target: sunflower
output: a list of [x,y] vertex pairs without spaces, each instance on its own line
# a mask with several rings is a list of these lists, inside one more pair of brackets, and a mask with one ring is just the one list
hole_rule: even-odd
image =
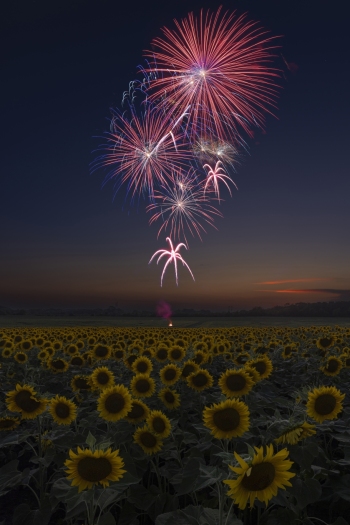
[[147,357],[143,355],[143,356],[138,357],[132,364],[132,371],[137,374],[150,374],[153,368],[153,366],[151,360]]
[[181,374],[181,378],[183,379],[187,379],[188,376],[194,372],[198,371],[200,367],[199,366],[199,365],[192,360],[187,360],[189,361],[184,362]]
[[165,438],[169,436],[171,432],[171,424],[169,420],[165,414],[158,410],[152,410],[149,414],[146,420],[146,424],[147,424],[150,430],[162,438]]
[[154,352],[154,358],[159,362],[165,362],[168,358],[168,347],[164,345],[165,346],[159,346]]
[[125,366],[131,370],[132,370],[132,366],[134,362],[138,359],[138,355],[134,354],[127,355],[129,356],[124,357],[123,361]]
[[334,376],[338,374],[343,366],[343,364],[342,360],[335,356],[332,356],[327,359],[326,364],[322,367],[320,367],[320,370],[326,375],[330,376]]
[[180,405],[180,395],[175,391],[168,388],[164,388],[159,392],[158,396],[167,408],[171,410],[178,408]]
[[92,385],[97,389],[103,389],[111,387],[114,383],[114,376],[112,372],[106,367],[99,367],[94,370],[90,376]]
[[286,486],[292,486],[289,480],[296,475],[289,471],[293,463],[287,459],[289,453],[286,447],[274,455],[273,445],[266,446],[266,454],[264,458],[263,453],[264,447],[254,447],[256,453],[249,463],[245,461],[234,451],[234,455],[240,466],[235,467],[229,466],[232,471],[238,474],[238,478],[234,480],[223,480],[225,484],[229,485],[230,489],[228,493],[241,510],[245,509],[249,500],[250,506],[252,507],[256,498],[267,505],[270,499],[277,494],[279,488],[285,489]]
[[321,350],[326,350],[330,348],[334,344],[335,340],[334,336],[330,335],[331,336],[323,336],[318,339],[316,343],[318,349],[319,348]]
[[41,399],[35,398],[36,394],[33,388],[29,385],[23,385],[17,384],[16,389],[7,393],[7,397],[6,401],[8,409],[12,412],[20,412],[23,419],[33,419],[45,411],[47,403],[47,399]]
[[38,359],[41,361],[43,361],[50,357],[48,356],[50,355],[45,348],[44,350],[40,350],[38,354],[37,355]]
[[97,409],[98,409],[100,417],[108,421],[114,422],[125,417],[130,412],[132,405],[132,399],[128,390],[122,385],[117,385],[104,389],[101,393],[98,399]]
[[306,422],[294,426],[284,431],[280,437],[274,440],[278,444],[284,444],[284,443],[293,445],[304,439],[313,435],[316,433],[315,426]]
[[122,348],[115,348],[113,352],[113,357],[117,360],[123,360],[125,356],[125,350]]
[[209,428],[214,436],[219,439],[229,439],[243,435],[249,428],[250,424],[249,419],[249,411],[247,405],[241,401],[234,399],[230,399],[217,404],[215,404],[211,407],[205,407],[203,414],[204,425]]
[[81,390],[91,390],[91,385],[90,376],[86,375],[76,375],[72,378],[71,383],[71,388],[75,391],[79,392]]
[[126,471],[121,467],[124,467],[124,461],[119,455],[119,450],[112,452],[111,448],[105,450],[96,450],[93,452],[89,449],[82,449],[78,447],[76,455],[71,449],[69,452],[70,459],[64,461],[67,468],[68,479],[72,479],[72,486],[78,486],[78,493],[87,488],[90,489],[95,485],[100,484],[105,488],[113,481],[118,481]]
[[7,358],[11,357],[12,353],[12,349],[10,348],[5,348],[2,350],[2,354],[1,354],[3,358]]
[[24,352],[23,352],[20,351],[15,354],[14,358],[18,363],[22,364],[28,361],[28,355]]
[[327,386],[322,386],[309,392],[307,404],[306,406],[307,414],[316,421],[320,423],[327,419],[336,419],[338,415],[342,410],[342,402],[345,396],[338,389],[333,386],[325,387]]
[[0,418],[0,432],[3,431],[9,431],[13,430],[18,426],[20,422],[18,418],[8,417],[3,417],[5,418]]
[[177,366],[178,365],[172,364],[168,364],[160,370],[159,374],[161,380],[163,384],[169,386],[173,385],[178,381],[181,376],[182,369]]
[[200,365],[206,363],[208,359],[208,356],[205,351],[201,350],[197,350],[194,354],[193,359],[192,359],[196,364]]
[[133,377],[130,387],[132,392],[135,397],[150,397],[154,393],[155,389],[155,383],[153,379],[146,374],[138,374]]
[[147,454],[151,455],[161,450],[163,443],[160,436],[151,432],[146,425],[143,427],[137,429],[133,436],[134,440],[143,450]]
[[227,397],[239,397],[246,394],[253,388],[254,382],[250,376],[247,371],[241,370],[228,370],[222,374],[219,380],[219,385],[223,393]]
[[68,369],[69,365],[64,359],[58,358],[52,358],[47,361],[47,363],[49,368],[56,373],[62,373],[66,371]]
[[26,351],[28,351],[32,349],[33,347],[33,343],[32,341],[28,339],[29,340],[24,340],[20,343],[19,347],[20,345],[21,350]]
[[273,366],[271,360],[266,356],[264,355],[256,359],[250,361],[246,364],[249,366],[256,369],[256,370],[259,374],[259,379],[261,380],[266,378],[269,377],[272,372],[273,368]]
[[200,392],[207,388],[211,387],[213,383],[213,378],[207,370],[203,369],[199,369],[199,370],[189,375],[187,379],[187,383],[189,387],[199,392]]
[[248,361],[250,356],[249,355],[247,352],[240,352],[234,359],[234,363],[238,365],[238,366],[243,365]]
[[108,345],[102,344],[97,344],[92,348],[91,352],[91,356],[97,360],[109,359],[111,355],[112,351],[110,347]]
[[169,350],[168,355],[168,356],[170,360],[175,362],[179,362],[183,360],[186,354],[186,352],[183,346],[174,344]]
[[132,403],[131,408],[127,415],[126,414],[125,419],[131,423],[137,423],[144,420],[149,414],[149,409],[147,405],[143,402],[140,400],[136,399],[132,399]]
[[72,356],[70,360],[70,365],[75,366],[82,366],[85,364],[85,360],[80,354],[76,354]]
[[61,425],[68,425],[76,419],[77,411],[77,407],[73,402],[62,396],[57,395],[56,397],[51,400],[50,404],[49,411],[55,422]]

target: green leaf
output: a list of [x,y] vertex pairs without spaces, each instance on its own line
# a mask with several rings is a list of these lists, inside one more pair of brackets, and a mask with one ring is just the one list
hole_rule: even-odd
[[111,512],[106,512],[108,513],[103,514],[101,518],[99,520],[99,525],[116,525],[116,522],[114,517]]
[[91,449],[93,450],[94,446],[96,442],[96,438],[92,435],[90,431],[89,432],[85,442],[90,448]]
[[266,524],[267,525],[297,525],[298,522],[296,521],[297,517],[295,515],[291,510],[281,508],[277,510],[273,510],[268,517]]
[[309,478],[304,481],[298,478],[294,478],[291,480],[292,486],[287,490],[295,497],[296,501],[296,507],[300,510],[304,509],[308,505],[317,501],[321,498],[322,488],[319,482],[315,479]]

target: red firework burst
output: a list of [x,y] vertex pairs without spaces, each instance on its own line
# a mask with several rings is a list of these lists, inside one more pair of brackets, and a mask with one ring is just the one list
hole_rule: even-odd
[[270,67],[273,55],[272,50],[277,48],[273,43],[275,37],[268,36],[266,31],[258,27],[256,22],[245,22],[245,15],[235,18],[235,13],[220,15],[221,7],[215,13],[201,11],[198,19],[191,13],[180,22],[175,19],[176,29],[163,28],[164,38],[153,39],[154,52],[146,51],[145,55],[150,58],[150,66],[144,70],[148,75],[150,100],[169,108],[177,115],[190,105],[192,129],[191,133],[199,133],[198,126],[204,134],[208,129],[220,139],[236,135],[242,127],[248,134],[252,135],[251,125],[264,126],[264,114],[274,107],[278,87],[274,80],[279,76],[278,70]]
[[136,193],[146,192],[152,197],[154,189],[158,184],[164,184],[173,177],[173,173],[181,169],[187,159],[191,157],[191,153],[184,141],[184,136],[180,126],[182,120],[186,114],[186,110],[174,120],[167,118],[163,111],[148,107],[140,119],[132,110],[132,116],[130,120],[123,114],[115,113],[111,123],[111,132],[107,136],[107,143],[101,149],[105,152],[95,160],[93,170],[102,167],[113,167],[105,180],[116,179],[117,189],[125,182],[128,186],[128,191],[132,191],[132,197]]

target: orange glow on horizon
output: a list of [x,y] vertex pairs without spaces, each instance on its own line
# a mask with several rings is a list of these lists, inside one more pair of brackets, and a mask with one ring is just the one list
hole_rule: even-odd
[[284,280],[268,281],[256,283],[253,284],[258,284],[271,285],[287,283],[305,282],[324,281],[331,281],[331,279],[317,278],[306,278],[302,279],[294,279]]

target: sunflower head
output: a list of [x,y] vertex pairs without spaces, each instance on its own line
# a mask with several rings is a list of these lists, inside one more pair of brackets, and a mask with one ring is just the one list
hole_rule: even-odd
[[164,388],[159,392],[158,396],[166,407],[167,408],[171,410],[173,410],[179,407],[180,405],[180,394],[175,391],[168,388]]
[[131,384],[131,388],[132,394],[136,397],[151,397],[155,390],[155,383],[153,379],[147,374],[138,374],[133,377]]
[[149,413],[149,409],[147,405],[139,399],[132,399],[131,409],[125,417],[125,419],[131,423],[137,423],[144,420],[148,417]]
[[325,385],[314,389],[308,393],[308,399],[306,407],[307,414],[316,421],[320,423],[327,419],[336,419],[343,408],[342,404],[345,394],[342,394],[338,389],[333,386],[326,387]]
[[126,389],[124,385],[117,385],[103,389],[99,397],[97,407],[101,417],[106,420],[114,422],[125,417],[130,412],[132,405],[132,399],[128,389]]
[[343,363],[341,359],[335,356],[329,356],[324,366],[323,365],[320,369],[325,375],[332,376],[338,375],[343,366]]
[[169,364],[164,367],[159,372],[161,380],[164,385],[170,386],[176,383],[179,379],[181,375],[181,369],[177,366],[174,364]]
[[102,390],[103,389],[111,387],[114,383],[114,376],[112,372],[106,367],[97,367],[92,373],[90,377],[91,377],[91,382],[94,388]]
[[133,436],[134,440],[143,450],[146,454],[151,455],[161,450],[163,444],[160,436],[154,433],[153,434],[146,424],[144,427],[137,429]]
[[220,376],[219,385],[224,395],[228,397],[238,397],[248,394],[253,387],[254,382],[248,373],[242,369],[237,370],[228,370]]
[[165,414],[158,410],[152,410],[149,414],[146,420],[146,423],[151,431],[156,434],[162,438],[165,438],[169,436],[171,432],[171,424],[169,420]]
[[22,351],[20,351],[15,354],[14,358],[18,363],[22,364],[26,363],[28,359],[28,355],[24,352]]
[[33,419],[42,413],[46,410],[47,400],[43,399],[37,398],[34,389],[29,385],[23,385],[17,384],[16,389],[8,393],[6,397],[6,401],[8,409],[13,412],[20,412],[23,419]]
[[150,374],[153,368],[153,366],[151,360],[147,357],[143,355],[139,357],[132,363],[132,371],[137,374]]
[[214,436],[219,439],[229,439],[243,435],[249,428],[249,411],[247,405],[239,400],[231,399],[215,404],[211,407],[205,407],[203,414],[204,425],[209,428]]
[[10,417],[3,417],[1,418],[0,419],[0,432],[10,431],[15,429],[20,423],[19,419],[18,418]]
[[230,489],[228,493],[241,510],[245,509],[249,500],[250,507],[253,507],[256,498],[267,505],[270,499],[277,494],[279,488],[285,489],[286,486],[291,486],[290,479],[296,475],[289,471],[293,463],[287,459],[289,453],[287,449],[282,449],[274,455],[273,445],[266,446],[266,454],[264,457],[264,447],[255,448],[255,454],[251,461],[248,463],[241,458],[235,451],[234,454],[239,466],[234,467],[230,466],[230,468],[238,477],[233,480],[224,480],[223,482],[228,485]]
[[89,489],[96,485],[101,484],[105,489],[111,482],[120,480],[126,471],[121,467],[124,467],[124,461],[119,455],[119,450],[112,452],[111,448],[104,450],[95,450],[94,452],[89,449],[81,449],[79,446],[76,454],[71,449],[69,452],[70,459],[65,461],[66,470],[68,479],[72,480],[72,486],[77,486],[79,492],[85,489]]
[[77,411],[77,407],[73,402],[62,396],[57,395],[56,397],[51,400],[50,404],[49,411],[55,422],[59,424],[68,425],[76,419]]
[[200,392],[206,389],[211,387],[213,384],[213,378],[207,370],[203,369],[200,369],[195,372],[191,374],[187,377],[187,383],[189,387],[198,392]]

